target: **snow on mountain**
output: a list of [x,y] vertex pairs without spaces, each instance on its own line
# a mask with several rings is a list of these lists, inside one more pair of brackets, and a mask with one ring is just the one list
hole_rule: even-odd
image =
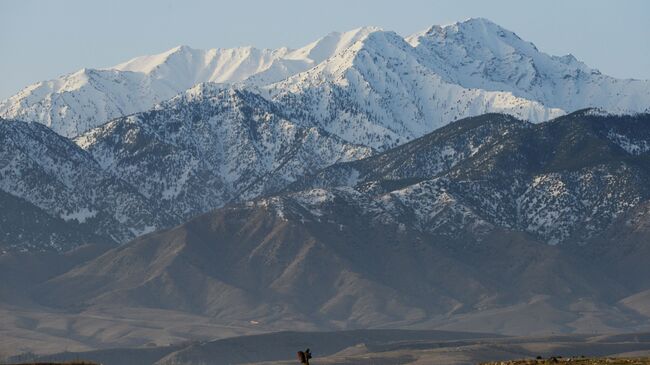
[[[7,206],[15,206],[17,216],[34,216],[43,223],[43,229],[27,234],[26,229],[34,223],[24,220],[15,227],[2,227],[7,234],[0,243],[5,249],[66,250],[89,241],[122,243],[140,235],[181,223],[189,218],[232,202],[238,202],[280,190],[298,178],[338,162],[350,161],[369,156],[373,151],[367,147],[348,143],[316,127],[303,127],[287,119],[275,104],[252,92],[212,83],[202,83],[148,111],[114,119],[79,136],[72,141],[55,133],[39,123],[2,120],[0,126],[0,198]],[[16,221],[10,216],[0,215],[0,222]]]
[[198,83],[209,81],[222,83],[227,82],[239,82],[254,74],[267,70],[276,62],[286,56],[289,51],[286,47],[274,50],[249,47],[226,49],[212,49],[206,50],[194,49],[187,46],[179,46],[168,51],[157,55],[138,57],[124,63],[117,65],[111,68],[120,71],[128,71],[142,73],[153,79],[163,79],[177,92],[184,90]]
[[[377,200],[400,210],[415,204],[424,217],[412,220],[425,227],[460,227],[447,222],[464,222],[462,225],[515,227],[548,240],[563,241],[574,234],[574,227],[588,226],[578,193],[561,190],[568,184],[580,185],[583,175],[567,175],[536,171],[535,180],[528,176],[510,184],[508,188],[527,188],[531,194],[539,189],[566,198],[553,207],[535,208],[542,198],[528,199],[522,191],[508,197],[532,209],[538,209],[534,219],[515,214],[502,215],[500,202],[476,197],[477,206],[466,201],[469,187],[490,196],[506,193],[492,186],[459,184],[454,176],[434,176],[451,173],[456,165],[477,159],[478,152],[505,133],[520,133],[519,128],[533,128],[521,121],[540,122],[555,118],[578,107],[597,105],[603,109],[584,111],[582,117],[612,117],[630,110],[641,113],[650,106],[649,81],[620,80],[605,76],[569,56],[548,56],[514,34],[484,19],[471,19],[443,27],[437,26],[405,38],[393,32],[367,26],[344,33],[332,33],[299,49],[260,50],[252,47],[198,50],[183,46],[152,56],[139,57],[107,69],[84,69],[58,79],[37,83],[0,103],[0,115],[40,122],[64,137],[71,137],[83,151],[66,147],[74,156],[84,156],[79,170],[69,161],[51,161],[47,164],[34,163],[29,155],[17,156],[22,144],[40,151],[52,148],[55,138],[42,139],[42,145],[21,137],[5,151],[8,161],[22,161],[1,183],[3,190],[59,220],[98,224],[91,233],[105,234],[120,242],[221,206],[274,193],[302,177],[334,163],[351,161],[409,143],[458,119],[493,112],[508,114],[518,125],[474,137],[455,145],[449,141],[421,156],[416,171],[408,167],[392,173],[419,181],[413,184],[394,186]],[[598,142],[640,158],[650,151],[647,137],[612,129],[598,136]],[[348,188],[364,183],[362,193],[382,191],[379,181],[364,180],[361,172],[352,168],[328,177]],[[61,185],[21,186],[19,175],[33,170]],[[120,193],[104,192],[118,203],[113,205],[89,193],[99,186],[114,188],[119,185]],[[636,175],[609,169],[610,173],[634,180]],[[616,216],[625,207],[602,205]],[[122,207],[130,193],[138,207]],[[110,219],[118,221],[116,233],[107,229]],[[562,214],[583,217],[574,221]],[[386,166],[375,166],[378,174]]]
[[345,48],[372,29],[360,28],[346,33],[333,33],[300,49],[294,50],[283,48],[272,50],[249,47],[202,50],[180,46],[156,55],[139,57],[107,69],[83,69],[56,79],[33,84],[0,103],[0,117],[40,122],[48,126],[58,133],[67,137],[74,137],[111,119],[150,109],[155,105],[201,82],[235,83],[243,81],[253,75],[258,75],[256,83],[274,82],[307,69]]
[[150,107],[154,103],[171,97],[175,92],[162,82],[147,80],[143,74],[110,70],[83,69],[55,80],[41,82],[27,87],[0,104],[0,115],[10,118],[43,123],[61,135],[71,137],[102,123],[111,118],[127,114]]
[[[646,161],[649,151],[646,141],[650,141],[650,113],[631,116],[596,115],[587,109],[536,125],[523,122],[506,115],[490,114],[458,121],[412,142],[363,160],[333,165],[290,186],[292,193],[280,198],[277,209],[285,217],[284,207],[292,205],[281,200],[291,200],[302,207],[297,212],[312,212],[303,219],[335,219],[339,204],[354,206],[358,214],[369,215],[381,223],[404,224],[406,228],[457,238],[470,234],[470,241],[478,239],[497,228],[525,232],[551,244],[585,242],[609,227],[621,216],[650,199],[647,183],[650,177]],[[310,199],[316,195],[328,198]]]
[[371,33],[379,29],[375,27],[362,27],[346,32],[333,32],[318,40],[296,50],[288,50],[281,59],[276,61],[266,69],[254,74],[248,75],[248,78],[244,80],[244,84],[255,86],[265,85],[280,81],[290,76],[307,70],[335,55],[351,46]]
[[435,26],[405,38],[372,26],[341,33],[332,33],[299,49],[278,48],[274,50],[249,47],[201,50],[180,46],[156,55],[139,57],[107,69],[84,69],[53,80],[36,83],[0,103],[0,117],[42,122],[64,136],[76,136],[113,118],[147,110],[200,82],[238,83],[267,91],[276,100],[286,103],[293,115],[300,113],[331,132],[353,143],[362,143],[378,148],[386,148],[420,136],[454,120],[487,112],[503,112],[535,122],[587,107],[601,107],[614,112],[642,112],[650,110],[650,81],[616,79],[589,68],[570,55],[559,57],[544,54],[515,34],[484,19],[470,19],[443,27]]
[[184,46],[180,46],[158,55],[137,58],[109,69],[100,70],[86,69],[52,80],[31,85],[0,104],[1,115],[17,119],[37,121],[48,126],[58,133],[68,137],[74,137],[111,119],[150,109],[156,104],[168,99],[200,82],[207,81],[232,82],[240,81],[254,73],[267,69],[286,49],[275,50],[258,50],[250,47],[234,49],[195,50]]
[[202,82],[235,83],[246,80],[253,75],[257,76],[256,83],[264,83],[277,81],[312,67],[346,48],[377,28],[365,27],[342,33],[334,32],[301,48],[293,50],[285,47],[276,49],[258,49],[250,46],[240,48],[200,50],[184,46],[180,46],[158,55],[139,57],[113,67],[111,69],[136,72],[147,74],[151,79],[163,79],[180,92]]
[[465,21],[445,26],[435,26],[407,37],[406,40],[415,48],[421,59],[430,69],[447,81],[468,88],[475,88],[494,91],[507,91],[518,97],[537,101],[548,107],[562,109],[565,113],[591,107],[600,107],[612,112],[646,112],[650,110],[650,80],[617,79],[603,74],[579,61],[571,54],[559,57],[540,52],[532,43],[523,40],[513,32],[505,29],[483,18],[472,18]]
[[[156,203],[148,200],[129,184],[104,171],[91,156],[69,140],[55,133],[39,123],[2,120],[0,124],[0,191],[13,197],[3,199],[4,203],[11,202],[7,206],[15,206],[13,225],[2,225],[2,232],[11,237],[16,230],[20,234],[5,243],[18,249],[29,247],[38,250],[66,250],[80,244],[92,242],[122,242],[139,235],[170,225],[178,220],[158,208]],[[32,216],[43,224],[27,220],[16,221],[18,216]],[[32,227],[30,232],[21,232],[26,227]],[[29,242],[28,237],[34,238]]]
[[303,127],[285,118],[278,106],[249,91],[208,83],[202,83],[147,112],[115,119],[76,138],[76,143],[90,153],[105,170],[136,187],[142,195],[157,202],[165,210],[185,219],[232,202],[279,190],[303,175],[337,162],[355,160],[370,155],[372,150],[366,147],[349,144],[315,127]]
[[284,106],[289,114],[297,119],[313,123],[350,142],[360,143],[379,149],[388,148],[421,136],[454,120],[489,112],[502,112],[533,121],[543,121],[563,114],[563,110],[546,107],[540,103],[515,96],[511,93],[466,88],[446,81],[421,61],[415,49],[396,33],[375,30],[348,48],[309,70],[263,88],[273,100]]
[[[585,305],[598,309],[598,317],[628,329],[641,323],[636,313],[621,321],[621,299],[648,289],[649,151],[624,148],[650,139],[650,115],[614,116],[582,110],[541,124],[528,123],[503,114],[490,114],[459,120],[413,141],[368,158],[333,165],[302,178],[280,193],[232,204],[194,218],[174,228],[143,236],[64,270],[19,293],[39,304],[84,313],[122,313],[126,309],[174,311],[203,315],[219,324],[251,326],[257,330],[304,326],[309,328],[439,324],[442,318],[452,324],[474,315],[476,323],[484,323],[488,312],[497,329],[505,326],[501,316],[517,317],[511,327],[529,333],[530,318],[541,318],[541,327],[583,331],[575,324],[594,319],[594,310],[581,317]],[[250,91],[204,83],[151,111],[114,120],[76,139],[86,152],[37,123],[6,123],[0,125],[41,131],[73,151],[80,163],[93,155],[95,163],[120,180],[129,179],[158,211],[171,211],[165,200],[182,209],[198,197],[210,201],[231,191],[230,180],[240,186],[256,186],[264,170],[283,179],[288,175],[272,166],[291,166],[297,156],[317,158],[315,151],[327,151],[323,144],[346,146],[324,132],[313,150],[292,154],[293,146],[275,141],[297,140],[301,126],[292,126],[273,103]],[[55,152],[32,154],[36,162],[59,154]],[[231,150],[225,161],[215,145]],[[210,183],[212,178],[227,177],[223,186]],[[203,184],[209,187],[195,194],[189,187]],[[67,165],[59,163],[52,173],[65,172]],[[21,147],[7,143],[9,154]],[[61,181],[79,180],[84,176],[73,175]],[[227,172],[213,175],[214,168],[223,168]],[[204,139],[220,143],[204,144]]]

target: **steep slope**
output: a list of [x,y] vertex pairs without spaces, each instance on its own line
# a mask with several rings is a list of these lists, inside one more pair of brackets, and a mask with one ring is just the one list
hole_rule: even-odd
[[201,84],[147,112],[113,120],[76,138],[76,142],[93,156],[105,170],[136,187],[139,193],[158,204],[165,211],[186,219],[232,202],[279,190],[303,175],[340,161],[349,161],[368,156],[373,151],[368,148],[347,143],[317,128],[305,128],[285,118],[279,108],[256,94],[247,91],[206,83]]
[[347,143],[316,127],[304,127],[287,119],[277,106],[258,95],[248,91],[206,83],[197,86],[149,111],[115,119],[75,138],[74,142],[57,134],[42,124],[3,120],[0,124],[0,191],[9,194],[2,201],[18,209],[15,213],[3,215],[3,248],[9,247],[13,250],[57,249],[64,250],[93,241],[122,243],[143,234],[180,223],[198,214],[220,207],[229,202],[240,201],[277,191],[307,173],[311,173],[337,162],[350,161],[369,156],[373,152],[370,148]]
[[[397,235],[389,229],[373,231],[367,230],[348,230],[344,235],[333,229],[336,225],[309,227],[293,220],[286,220],[262,207],[227,208],[195,219],[173,230],[145,237],[102,256],[97,261],[76,269],[46,284],[47,293],[38,295],[48,303],[68,306],[73,303],[92,305],[118,302],[125,306],[146,306],[179,309],[208,315],[224,322],[244,324],[252,320],[274,327],[292,326],[306,328],[334,326],[338,321],[353,326],[361,326],[411,317],[420,319],[424,313],[398,293],[394,287],[371,276],[378,276],[389,282],[403,279],[394,277],[377,262],[364,262],[364,247],[376,242],[374,252],[390,250],[390,243]],[[447,306],[448,297],[425,294],[434,300],[425,305],[429,307]],[[421,260],[406,251],[404,260]],[[404,245],[408,245],[406,239],[397,237]],[[89,277],[82,283],[77,281],[81,277]],[[435,262],[445,262],[441,257]],[[383,236],[390,240],[378,240]]]
[[2,234],[0,238],[0,257],[8,252],[21,251],[31,251],[56,250],[61,251],[87,243],[112,242],[94,233],[89,227],[80,224],[75,220],[66,221],[62,218],[50,215],[38,207],[22,199],[0,190],[0,227],[2,227]]
[[[355,328],[373,326],[421,326],[475,314],[477,310],[496,310],[516,305],[539,315],[540,320],[521,324],[515,315],[507,332],[520,330],[537,331],[553,328],[562,331],[575,330],[568,322],[582,318],[570,309],[579,298],[588,298],[603,313],[612,312],[605,304],[627,295],[607,275],[580,258],[564,255],[561,249],[529,240],[522,236],[504,232],[487,237],[482,244],[461,243],[442,238],[417,235],[396,225],[376,224],[365,215],[344,204],[338,206],[340,221],[334,221],[332,216],[306,215],[291,199],[270,202],[263,200],[254,205],[228,207],[200,217],[174,229],[146,236],[120,247],[41,285],[35,292],[41,303],[84,311],[112,306],[178,310],[209,316],[220,323],[243,326],[256,323],[257,328]],[[638,317],[619,315],[617,326],[631,325]],[[277,206],[281,202],[284,209],[280,215]],[[490,325],[476,329],[486,330]]]
[[142,73],[89,69],[85,68],[74,73],[66,75],[60,78],[31,85],[22,90],[17,94],[0,103],[0,116],[7,118],[39,122],[49,127],[60,135],[72,137],[101,124],[112,118],[148,109],[156,103],[172,97],[178,92],[166,84],[165,80],[149,80]]
[[586,107],[601,107],[614,112],[644,112],[650,110],[650,83],[646,80],[620,80],[604,75],[569,56],[558,57],[546,55],[514,34],[484,19],[471,19],[443,27],[435,26],[406,38],[371,27],[361,28],[343,33],[332,33],[300,49],[261,50],[250,47],[227,49],[198,50],[180,46],[157,55],[139,57],[108,69],[87,69],[29,86],[0,103],[0,117],[42,122],[64,136],[73,137],[114,118],[146,110],[201,82],[237,83],[265,90],[275,99],[284,102],[292,114],[313,122],[352,143],[360,143],[377,148],[388,148],[425,134],[454,120],[488,112],[501,112],[534,122],[542,121]]
[[317,124],[334,134],[346,140],[371,146],[378,149],[385,149],[421,136],[454,120],[469,116],[492,112],[508,113],[523,119],[542,121],[563,114],[563,110],[548,108],[538,102],[516,97],[506,92],[469,89],[446,81],[420,60],[415,49],[400,36],[392,32],[374,31],[356,43],[310,70],[264,88],[272,98],[285,107],[294,118]]
[[18,209],[14,215],[4,218],[3,231],[7,240],[4,244],[19,249],[26,249],[25,245],[41,249],[65,250],[81,243],[100,242],[122,242],[133,237],[171,224],[175,219],[169,215],[156,209],[156,205],[148,200],[127,183],[104,171],[91,156],[69,140],[58,135],[41,124],[2,120],[0,124],[0,189],[3,193],[5,203]]
[[601,107],[611,112],[650,112],[650,82],[646,80],[620,80],[601,74],[598,70],[592,69],[569,54],[561,57],[551,56],[539,51],[534,45],[521,39],[514,33],[482,18],[473,18],[468,20],[445,26],[434,26],[425,31],[410,36],[405,39],[413,46],[423,62],[446,81],[465,87],[496,91],[507,91],[518,97],[537,101],[548,107],[561,109],[568,112],[590,107]]
[[185,46],[179,46],[157,55],[138,57],[107,69],[83,69],[56,79],[33,84],[0,103],[0,116],[10,118],[43,123],[65,137],[74,137],[111,119],[150,109],[155,105],[201,82],[235,83],[243,81],[253,75],[259,75],[255,83],[275,82],[312,67],[352,43],[372,28],[361,28],[349,32],[333,33],[302,48],[295,50],[284,48],[273,50],[248,47],[225,49],[198,50]]
[[481,116],[464,119],[441,128],[427,135],[388,151],[365,159],[332,165],[291,185],[289,189],[294,191],[316,187],[328,187],[353,186],[377,180],[384,181],[417,181],[432,177],[447,171],[464,160],[474,155],[489,144],[512,131],[531,127],[531,125],[508,115],[498,114],[486,114]]
[[254,86],[265,85],[283,80],[290,76],[307,70],[343,51],[368,35],[369,34],[379,29],[375,27],[363,27],[344,32],[333,32],[301,48],[294,50],[288,50],[282,59],[276,61],[265,70],[250,75],[241,81],[245,84]]
[[[342,197],[353,200],[363,209],[395,222],[401,222],[415,229],[459,237],[469,231],[480,236],[496,227],[528,232],[549,243],[582,242],[601,232],[621,215],[650,198],[646,183],[650,177],[647,142],[650,138],[649,115],[617,117],[586,109],[539,125],[527,124],[502,115],[487,115],[459,121],[413,142],[364,160],[333,166],[290,187],[297,195],[314,194],[321,196],[320,201],[306,202],[307,209],[320,210],[321,206]],[[301,190],[306,188],[316,189],[311,194]]]

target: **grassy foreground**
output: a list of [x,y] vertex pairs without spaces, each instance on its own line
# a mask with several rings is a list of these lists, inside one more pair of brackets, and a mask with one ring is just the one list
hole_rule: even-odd
[[569,358],[571,357],[563,358],[559,357],[557,358],[553,357],[548,359],[537,359],[505,361],[483,363],[480,365],[535,365],[568,364],[595,365],[650,365],[650,358]]

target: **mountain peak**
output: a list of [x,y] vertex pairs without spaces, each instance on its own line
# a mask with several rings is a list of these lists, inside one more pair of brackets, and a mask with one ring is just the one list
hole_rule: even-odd
[[195,53],[199,52],[202,53],[206,52],[204,50],[196,49],[191,47],[187,45],[179,45],[163,53],[167,54],[167,58],[171,57],[173,55],[186,55]]
[[489,27],[503,29],[501,26],[494,22],[486,18],[482,17],[469,17],[462,21],[458,21],[453,24],[455,24],[459,26],[476,26]]
[[140,72],[145,74],[149,74],[158,68],[163,64],[169,62],[172,57],[185,56],[190,56],[195,53],[203,53],[203,50],[194,49],[186,45],[179,45],[160,53],[152,55],[135,57],[130,60],[112,67],[109,69],[124,71]]
[[470,18],[466,20],[443,26],[432,26],[426,32],[416,33],[420,37],[425,37],[447,42],[461,42],[470,45],[473,43],[480,44],[482,48],[489,48],[494,54],[502,55],[515,49],[525,53],[538,52],[534,44],[523,40],[515,33],[485,18]]
[[193,48],[187,45],[181,44],[173,48],[174,50],[179,51],[184,51],[193,50]]
[[420,43],[429,39],[436,39],[440,41],[456,41],[456,37],[462,41],[483,42],[487,41],[487,45],[495,43],[494,39],[505,38],[509,37],[522,41],[516,34],[502,27],[488,19],[479,17],[469,18],[465,20],[443,25],[433,25],[426,29],[415,33],[405,38],[413,47],[417,47]]
[[[161,105],[165,105],[176,102],[178,100],[182,99],[190,101],[205,99],[234,99],[241,95],[241,90],[236,86],[229,84],[210,82],[203,82],[197,84],[189,89],[171,99],[167,102],[160,103]],[[160,108],[159,104],[158,108]]]
[[371,34],[375,32],[381,31],[381,28],[370,26],[357,28],[346,32],[332,32],[320,39],[292,52],[290,58],[306,58],[311,60],[315,63],[320,63],[344,50],[348,48],[357,42],[366,38]]

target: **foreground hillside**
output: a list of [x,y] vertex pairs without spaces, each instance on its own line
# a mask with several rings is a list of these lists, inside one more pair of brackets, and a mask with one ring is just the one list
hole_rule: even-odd
[[650,358],[588,358],[584,357],[574,358],[556,358],[554,357],[550,359],[503,361],[487,363],[483,363],[482,365],[548,365],[560,363],[591,365],[603,365],[607,364],[616,365],[645,365],[650,364]]
[[[134,349],[111,349],[74,353],[63,353],[40,357],[39,361],[62,361],[75,358],[91,359],[106,365],[186,365],[207,363],[216,365],[235,364],[245,364],[288,365],[295,364],[296,351],[310,348],[314,357],[311,363],[336,365],[373,364],[421,364],[474,365],[488,361],[504,361],[517,359],[556,358],[562,363],[569,359],[579,359],[583,356],[590,357],[637,357],[650,355],[650,338],[647,333],[616,335],[585,335],[522,337],[508,337],[478,333],[435,331],[372,330],[330,332],[283,332],[166,346]],[[637,364],[615,359],[615,364]],[[592,363],[582,361],[578,363],[585,365]]]

